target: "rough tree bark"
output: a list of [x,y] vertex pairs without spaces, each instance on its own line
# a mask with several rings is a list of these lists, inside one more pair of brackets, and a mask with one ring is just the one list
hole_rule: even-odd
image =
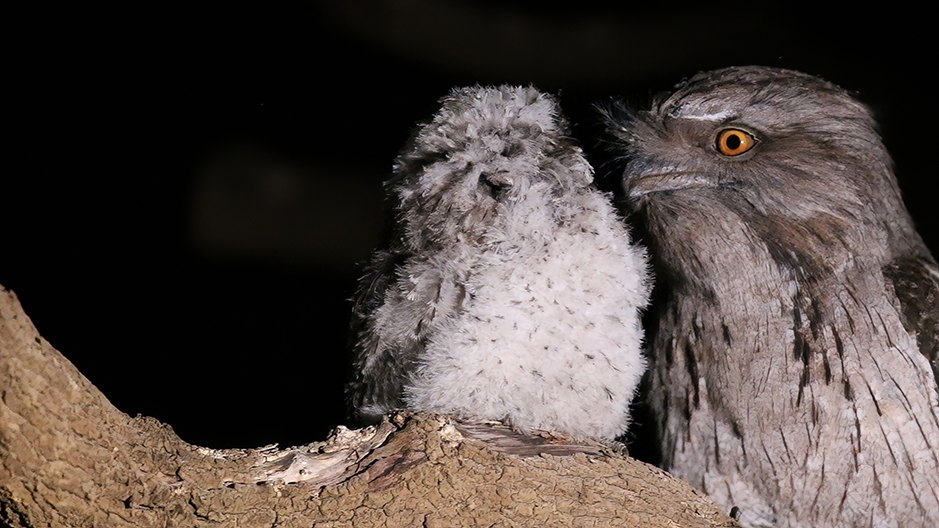
[[180,440],[169,426],[147,417],[132,418],[120,412],[63,356],[42,339],[12,293],[0,287],[0,520],[14,527],[271,527],[632,526],[736,526],[735,522],[689,486],[658,469],[629,458],[614,447],[549,435],[523,435],[496,424],[463,424],[438,415],[396,415],[377,426],[354,431],[339,426],[328,440],[290,449],[268,448],[217,450],[192,446]]

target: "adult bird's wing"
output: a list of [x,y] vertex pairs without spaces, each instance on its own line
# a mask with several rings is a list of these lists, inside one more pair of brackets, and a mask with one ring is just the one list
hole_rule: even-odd
[[893,288],[900,305],[904,326],[908,332],[916,335],[918,348],[930,363],[939,391],[939,266],[929,257],[902,257],[895,260],[885,267],[884,276]]

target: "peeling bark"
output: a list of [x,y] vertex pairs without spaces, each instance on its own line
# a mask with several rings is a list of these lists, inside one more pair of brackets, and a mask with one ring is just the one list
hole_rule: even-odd
[[442,415],[396,414],[376,426],[353,431],[339,426],[325,442],[315,442],[301,447],[215,450],[181,442],[169,426],[147,417],[131,418],[117,409],[66,358],[41,338],[12,292],[0,288],[0,520],[14,527],[293,527],[614,526],[738,526],[705,497],[663,471],[630,458],[614,446],[548,434],[523,434],[497,424],[464,424]]

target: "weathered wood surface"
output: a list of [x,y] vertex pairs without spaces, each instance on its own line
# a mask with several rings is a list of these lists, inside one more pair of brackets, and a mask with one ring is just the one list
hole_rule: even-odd
[[[0,520],[14,527],[343,527],[570,526],[731,527],[737,524],[686,484],[653,467],[630,458],[613,446],[549,435],[525,435],[496,424],[464,424],[439,415],[394,415],[380,425],[353,431],[339,426],[327,440],[300,447],[216,450],[189,445],[178,438],[169,426],[147,417],[131,418],[117,409],[70,362],[39,335],[12,292],[0,287]],[[296,402],[299,411],[310,403]]]

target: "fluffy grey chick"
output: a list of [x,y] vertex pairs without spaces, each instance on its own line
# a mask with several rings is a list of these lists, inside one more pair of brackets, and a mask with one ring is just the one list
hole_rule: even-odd
[[395,205],[396,221],[389,248],[375,253],[361,282],[354,309],[356,340],[353,380],[347,390],[351,405],[360,418],[372,419],[396,408],[433,411],[476,420],[501,420],[523,430],[534,428],[607,439],[620,435],[628,425],[629,404],[646,365],[640,353],[642,334],[639,311],[646,305],[649,291],[644,251],[634,245],[606,195],[592,187],[592,169],[572,140],[552,98],[530,87],[457,88],[442,100],[442,108],[429,123],[420,126],[396,162],[388,188]]
[[648,233],[654,268],[662,283],[655,297],[649,395],[666,468],[701,489],[727,509],[737,507],[744,525],[790,527],[939,526],[939,393],[937,389],[937,341],[939,337],[939,272],[903,205],[890,161],[868,110],[841,88],[807,74],[764,67],[739,67],[698,74],[653,104],[650,110],[632,114],[615,107],[606,117],[628,160],[624,181],[632,205]]

